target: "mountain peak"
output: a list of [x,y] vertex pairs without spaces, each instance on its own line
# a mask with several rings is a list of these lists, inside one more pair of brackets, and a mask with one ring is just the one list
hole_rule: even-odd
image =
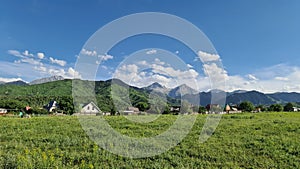
[[182,96],[188,94],[197,94],[198,92],[198,91],[192,88],[185,84],[183,84],[173,89],[169,92],[169,95],[172,97],[177,97]]
[[163,86],[159,83],[157,82],[155,82],[150,85],[146,87],[148,88],[164,88],[164,86]]
[[29,83],[31,85],[41,84],[50,82],[64,80],[65,78],[61,76],[53,76],[45,78],[35,80]]
[[18,81],[6,82],[0,82],[0,85],[11,85],[24,86],[28,85],[29,84],[21,80],[16,80]]

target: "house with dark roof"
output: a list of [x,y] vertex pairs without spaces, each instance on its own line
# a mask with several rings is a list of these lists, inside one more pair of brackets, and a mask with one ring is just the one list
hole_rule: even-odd
[[53,111],[58,109],[59,107],[56,101],[51,101],[45,106],[43,107],[49,112],[53,112]]

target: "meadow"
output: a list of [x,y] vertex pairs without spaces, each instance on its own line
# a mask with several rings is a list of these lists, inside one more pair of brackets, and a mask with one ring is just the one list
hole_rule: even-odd
[[[0,168],[300,168],[300,113],[293,113],[276,112],[272,113],[250,113],[223,115],[221,120],[216,130],[206,143],[199,143],[199,135],[205,121],[206,115],[197,115],[197,119],[190,133],[184,138],[182,142],[168,151],[159,155],[147,158],[133,159],[116,155],[109,152],[103,149],[91,141],[82,128],[77,118],[73,116],[53,117],[35,117],[28,119],[5,117],[0,117]],[[123,134],[132,137],[148,137],[159,134],[165,130],[173,123],[176,116],[170,115],[163,115],[153,122],[142,124],[130,122],[126,118],[118,116],[105,117],[106,119],[113,128]]]

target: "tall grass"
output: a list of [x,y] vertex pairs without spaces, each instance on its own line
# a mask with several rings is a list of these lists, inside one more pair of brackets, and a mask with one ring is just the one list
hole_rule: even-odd
[[[197,120],[193,128],[186,138],[180,143],[169,151],[157,156],[139,159],[132,159],[118,156],[111,153],[94,144],[85,133],[76,117],[39,117],[28,119],[24,119],[4,117],[0,117],[0,168],[222,168],[300,168],[300,113],[268,113],[250,114],[223,115],[219,125],[217,129],[207,142],[201,144],[198,139],[203,125],[205,121],[206,116],[202,115],[197,115]],[[164,115],[153,122],[145,124],[133,123],[123,117],[105,117],[109,124],[119,132],[130,137],[150,137],[158,134],[166,130],[174,121],[176,116]]]

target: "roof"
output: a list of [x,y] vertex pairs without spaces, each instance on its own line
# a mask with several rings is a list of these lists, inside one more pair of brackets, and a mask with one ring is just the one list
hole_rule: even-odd
[[101,112],[100,108],[93,102],[89,102],[89,103],[83,105],[82,108],[84,108],[88,105],[91,104],[100,112]]

